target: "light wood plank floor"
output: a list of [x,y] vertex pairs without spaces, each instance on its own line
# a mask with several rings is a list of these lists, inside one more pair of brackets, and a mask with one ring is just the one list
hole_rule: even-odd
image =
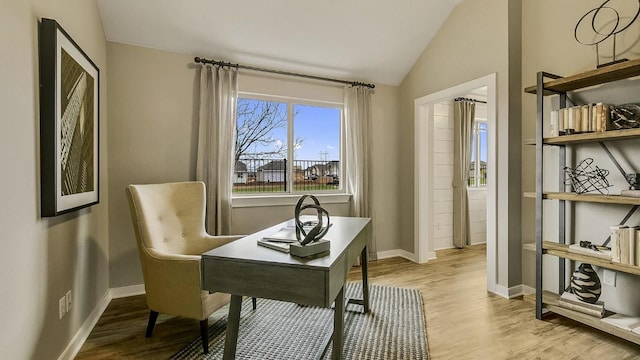
[[[485,246],[474,246],[463,250],[444,250],[437,253],[438,259],[420,266],[402,258],[383,259],[369,264],[370,283],[420,289],[423,295],[429,350],[433,359],[588,359],[640,359],[640,347],[631,343],[560,317],[551,316],[544,321],[535,320],[533,302],[520,299],[509,300],[487,293],[485,270]],[[160,315],[152,338],[146,339],[144,335],[148,313],[143,295],[112,301],[81,350],[76,359],[167,359],[199,334],[198,322],[164,315]],[[360,268],[353,268],[348,280],[357,281],[360,275]]]

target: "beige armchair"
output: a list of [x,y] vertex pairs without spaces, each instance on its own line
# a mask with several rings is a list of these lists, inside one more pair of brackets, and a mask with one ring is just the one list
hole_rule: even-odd
[[163,313],[191,318],[199,320],[204,353],[208,353],[208,318],[214,311],[228,303],[230,298],[228,294],[216,293],[210,294],[201,288],[201,254],[239,238],[241,236],[210,236],[205,231],[205,185],[201,182],[181,182],[176,183],[141,185],[130,185],[126,189],[139,251],[145,286],[147,302],[150,312],[146,336],[151,337],[158,314]]

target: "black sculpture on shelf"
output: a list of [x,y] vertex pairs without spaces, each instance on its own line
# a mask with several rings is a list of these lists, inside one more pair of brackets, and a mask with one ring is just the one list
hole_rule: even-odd
[[[640,0],[638,0],[638,9],[633,17],[626,23],[621,23],[621,17],[619,12],[615,8],[606,5],[611,1],[606,0],[599,6],[589,11],[580,18],[577,23],[574,30],[574,36],[577,42],[581,44],[596,47],[597,66],[598,68],[629,60],[627,59],[616,59],[616,45],[617,35],[626,30],[637,20],[640,14]],[[612,61],[604,64],[600,64],[599,44],[611,38],[612,40]],[[594,35],[593,40],[581,40],[581,36],[578,35],[579,29],[581,25],[585,26],[589,21]],[[598,22],[602,26],[598,29],[595,22]]]
[[613,106],[610,109],[611,123],[614,130],[631,129],[640,127],[640,105],[631,103],[629,104],[625,104]]
[[597,191],[601,194],[608,194],[608,188],[611,186],[606,178],[609,174],[608,170],[599,168],[598,166],[592,167],[593,159],[591,158],[585,158],[575,168],[565,167],[564,169],[566,176],[565,185],[571,185],[577,194],[581,194],[594,191]]

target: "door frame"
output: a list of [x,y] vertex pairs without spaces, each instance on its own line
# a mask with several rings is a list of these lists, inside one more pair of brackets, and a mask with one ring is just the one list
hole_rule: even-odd
[[496,294],[497,282],[497,275],[499,266],[497,256],[498,243],[497,204],[497,169],[499,165],[497,157],[497,107],[496,74],[493,73],[414,100],[414,126],[415,132],[414,139],[415,143],[414,166],[415,181],[414,224],[414,257],[418,263],[424,263],[436,258],[433,235],[434,213],[432,204],[433,198],[433,160],[434,156],[433,141],[434,134],[433,125],[433,104],[454,99],[455,97],[467,95],[472,90],[483,87],[487,87],[487,195],[487,290]]

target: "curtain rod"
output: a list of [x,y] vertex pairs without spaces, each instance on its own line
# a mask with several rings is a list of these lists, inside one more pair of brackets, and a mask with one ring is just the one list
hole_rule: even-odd
[[229,62],[210,60],[204,58],[196,57],[193,60],[197,63],[217,65],[222,66],[235,67],[239,69],[244,69],[258,71],[283,75],[299,77],[317,80],[321,80],[325,81],[341,83],[350,85],[355,86],[362,86],[374,89],[376,85],[360,82],[350,81],[304,74],[290,72],[263,68],[246,65],[236,64]]
[[488,102],[484,101],[470,98],[458,97],[459,98],[455,98],[454,101],[468,101],[482,103],[486,104]]

